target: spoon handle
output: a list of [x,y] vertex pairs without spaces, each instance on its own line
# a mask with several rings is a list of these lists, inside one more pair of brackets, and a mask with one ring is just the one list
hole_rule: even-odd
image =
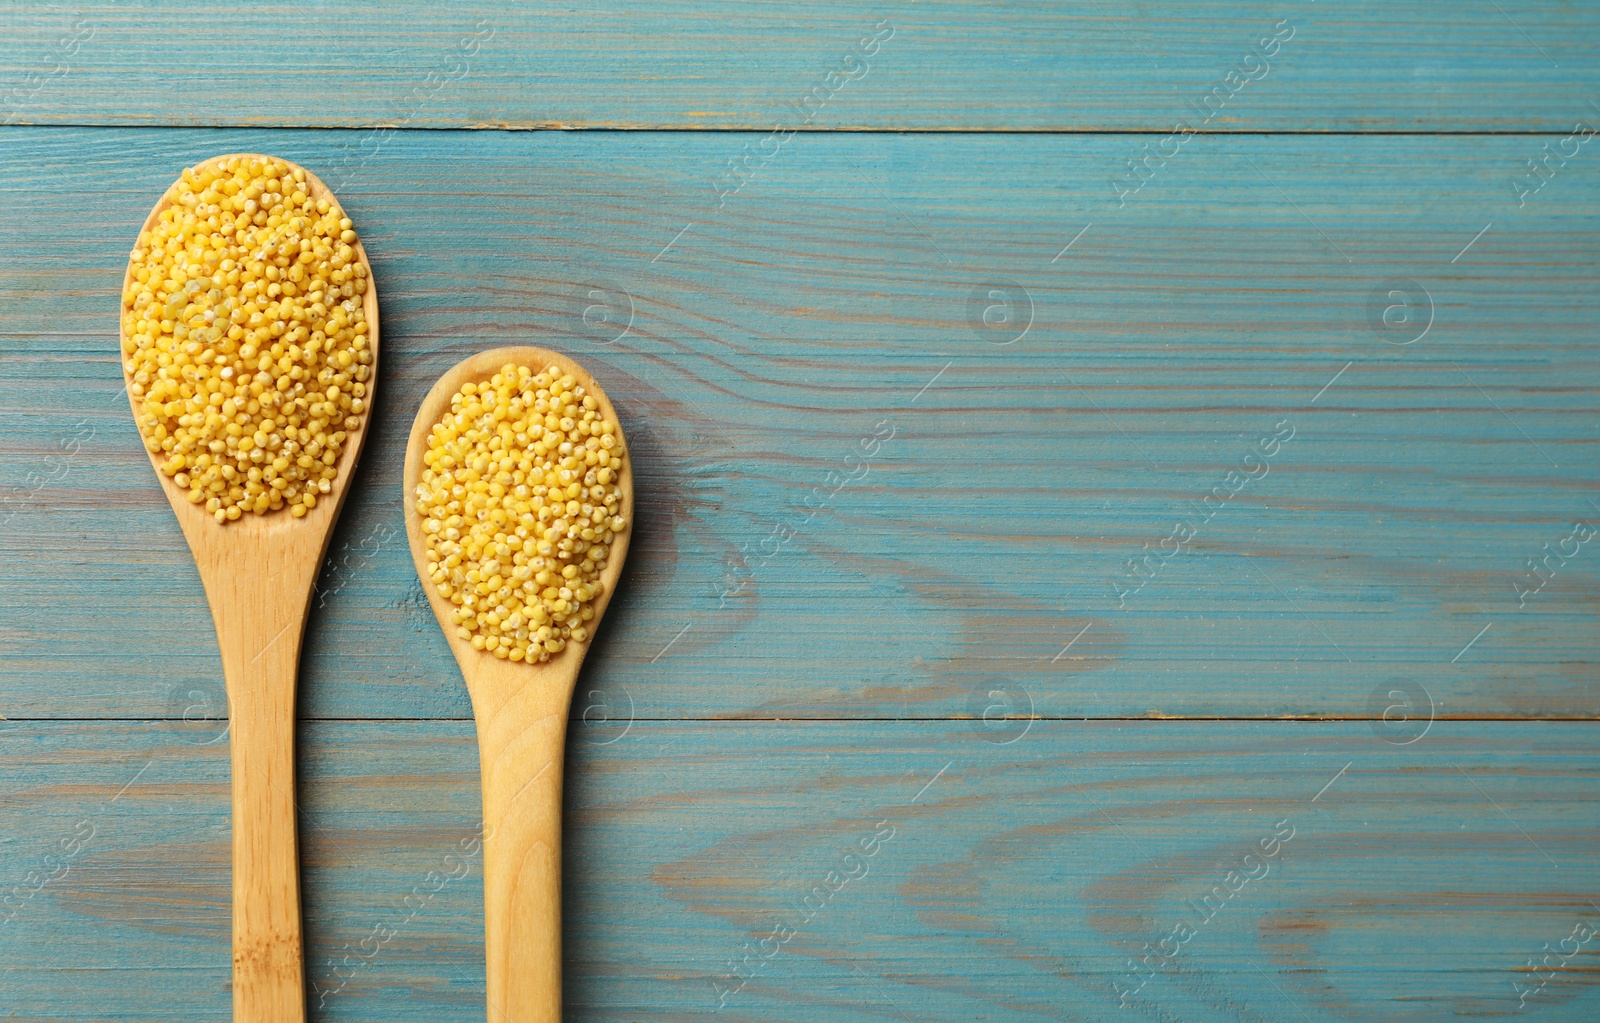
[[485,898],[487,1003],[489,1023],[561,1023],[561,825],[564,739],[567,721],[567,705],[514,699],[497,713],[479,721],[479,735],[484,821],[483,859]]
[[213,606],[229,700],[232,784],[233,1023],[302,1023],[305,1017],[295,791],[294,737],[297,664],[304,620],[302,607],[266,607],[258,593],[251,599]]

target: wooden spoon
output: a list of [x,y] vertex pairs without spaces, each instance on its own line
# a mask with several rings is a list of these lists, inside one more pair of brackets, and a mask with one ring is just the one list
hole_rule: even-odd
[[[300,1023],[305,1017],[298,869],[294,758],[296,681],[302,633],[314,585],[367,430],[367,422],[347,439],[330,493],[302,518],[293,518],[286,509],[219,524],[202,505],[193,505],[151,454],[157,476],[192,551],[210,605],[220,648],[229,707],[232,776],[233,1014],[234,1023]],[[372,362],[367,387],[368,414],[375,396],[379,334],[377,292],[364,250],[358,241],[352,248],[368,273],[364,304]],[[312,197],[336,201],[324,184],[307,171]],[[163,194],[141,230],[151,230],[170,203]],[[216,157],[200,167],[237,157],[268,159],[251,153]],[[134,268],[131,262],[123,286],[126,294]],[[141,410],[129,391],[136,422]]]
[[473,648],[450,623],[451,602],[438,594],[427,569],[426,548],[415,499],[430,431],[449,409],[451,398],[465,382],[485,382],[509,362],[538,370],[555,363],[595,397],[605,417],[621,426],[611,402],[586,370],[564,355],[536,348],[517,346],[474,355],[445,372],[423,400],[410,434],[404,472],[405,523],[420,581],[462,671],[472,701],[479,739],[482,794],[488,1023],[557,1023],[561,1020],[560,869],[564,741],[570,704],[581,664],[615,588],[626,555],[633,515],[632,457],[624,457],[617,483],[620,493],[619,512],[630,523],[615,539],[601,577],[605,589],[594,601],[589,641],[572,643],[546,663],[515,663]]

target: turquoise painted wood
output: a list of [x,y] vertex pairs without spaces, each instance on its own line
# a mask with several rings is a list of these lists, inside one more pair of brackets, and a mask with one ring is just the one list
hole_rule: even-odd
[[[1589,724],[1439,723],[1409,746],[1381,742],[1366,722],[1044,722],[993,733],[970,722],[644,722],[573,727],[567,824],[567,1018],[781,1020],[1220,1020],[1528,1018],[1579,1021],[1600,1013],[1591,940],[1541,977],[1526,966],[1582,926],[1600,927],[1594,860],[1595,729]],[[227,756],[212,727],[171,722],[13,722],[0,733],[0,817],[8,887],[59,870],[0,927],[0,993],[15,1019],[228,1020]],[[473,729],[466,722],[311,722],[301,732],[301,794],[310,998],[321,1020],[476,1020],[483,1014],[480,871],[472,850],[478,807]],[[1187,921],[1196,932],[1168,957],[1130,970],[1127,962]]]
[[1566,131],[1600,99],[1600,8],[1578,0],[1395,0],[1236,2],[1217,0],[981,3],[895,0],[874,4],[686,0],[640,5],[609,0],[564,6],[406,0],[369,8],[326,1],[260,5],[82,0],[70,5],[8,4],[0,15],[0,117],[15,123],[149,125],[671,128],[969,130],[1169,130],[1182,117],[1210,130],[1337,131]]
[[[744,4],[722,0],[555,8],[462,3],[240,5],[94,2],[0,9],[0,758],[0,1019],[225,1020],[229,1012],[227,736],[219,663],[197,577],[138,446],[115,365],[115,293],[136,226],[180,167],[221,151],[273,151],[311,167],[336,187],[372,252],[383,305],[384,400],[316,598],[302,666],[300,760],[308,993],[313,1021],[483,1019],[477,763],[468,701],[401,545],[399,457],[415,404],[440,371],[484,346],[544,343],[592,365],[628,422],[641,506],[627,577],[578,687],[567,776],[566,987],[570,1020],[1228,1020],[1595,1019],[1600,890],[1595,849],[1600,489],[1600,195],[1591,127],[1600,112],[1600,5],[1564,0],[1321,2]],[[498,131],[559,126],[667,131]]]
[[[1520,137],[1197,138],[1122,206],[1106,182],[1141,136],[1016,136],[998,152],[989,136],[806,136],[719,212],[698,174],[744,143],[726,134],[405,133],[342,192],[371,249],[383,297],[385,395],[308,634],[301,706],[309,717],[471,717],[457,671],[422,599],[400,537],[399,458],[414,406],[439,372],[472,350],[514,343],[551,344],[587,362],[616,395],[639,461],[641,527],[622,594],[588,669],[598,688],[630,694],[642,717],[940,717],[965,714],[997,684],[1044,716],[1362,716],[1376,687],[1409,678],[1429,690],[1442,717],[1594,717],[1600,636],[1592,627],[1600,555],[1571,534],[1599,520],[1596,163],[1586,148],[1520,208],[1510,177],[1544,141]],[[316,167],[351,134],[30,129],[1,136],[0,476],[13,518],[0,534],[1,712],[11,717],[220,715],[222,695],[212,631],[189,557],[140,453],[114,361],[113,308],[125,251],[150,199],[182,164],[213,152],[263,148]]]

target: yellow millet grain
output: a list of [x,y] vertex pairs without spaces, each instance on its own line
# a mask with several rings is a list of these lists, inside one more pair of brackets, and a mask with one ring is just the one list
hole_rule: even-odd
[[618,480],[626,450],[616,423],[604,417],[597,398],[555,364],[539,371],[508,363],[486,383],[466,383],[452,398],[449,412],[432,428],[415,499],[422,526],[430,577],[439,593],[450,601],[458,636],[479,649],[513,661],[545,662],[572,642],[587,641],[594,602],[604,591],[600,578],[616,535],[626,529]]
[[131,252],[129,281],[123,296],[123,357],[143,441],[193,505],[203,505],[220,523],[284,508],[298,518],[331,491],[345,443],[364,423],[372,360],[363,298],[369,286],[366,267],[356,256],[354,226],[332,198],[314,198],[304,170],[271,159],[239,157],[187,169],[168,192],[169,204]]

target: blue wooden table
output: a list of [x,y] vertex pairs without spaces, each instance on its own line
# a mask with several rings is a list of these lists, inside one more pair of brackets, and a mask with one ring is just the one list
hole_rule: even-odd
[[1600,1019],[1600,685],[1600,294],[1600,4],[1575,0],[972,3],[680,2],[562,7],[458,3],[232,5],[143,1],[0,10],[0,813],[0,1019],[222,1021],[230,1017],[228,735],[220,663],[199,580],[127,413],[115,346],[117,286],[139,222],[181,168],[220,152],[267,151],[303,163],[333,185],[363,235],[383,299],[383,397],[314,602],[301,672],[299,758],[308,998],[314,1020],[482,1020],[481,874],[446,866],[479,821],[476,748],[466,691],[416,581],[403,540],[399,464],[412,413],[438,373],[473,351],[510,344],[553,346],[591,367],[626,420],[641,502],[628,569],[580,683],[567,763],[566,989],[571,1020],[1247,1020]]

